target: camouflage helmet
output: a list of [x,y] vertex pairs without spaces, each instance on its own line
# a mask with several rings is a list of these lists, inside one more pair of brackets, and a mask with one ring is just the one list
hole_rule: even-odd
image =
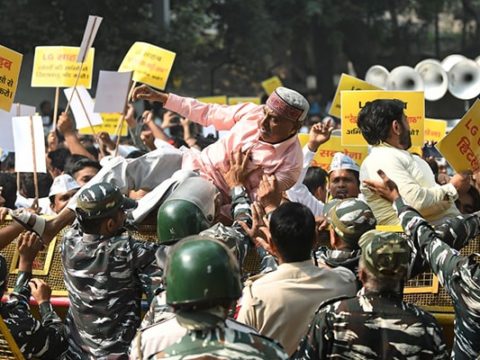
[[197,177],[192,177],[184,180],[163,203],[158,210],[157,215],[157,235],[159,243],[170,243],[181,239],[187,236],[197,234],[211,226],[215,216],[215,199],[218,191],[213,184],[203,178]]
[[325,203],[322,212],[325,217],[329,216],[328,215],[329,211],[341,201],[341,199],[335,198],[336,199],[332,199]]
[[406,240],[400,234],[391,232],[381,232],[376,230],[372,230],[367,232],[360,238],[359,243],[362,249],[362,254],[361,256],[363,263],[373,275],[380,278],[401,279],[406,276],[410,259],[411,250]]
[[241,296],[242,289],[238,262],[226,246],[219,241],[195,235],[186,238],[176,244],[173,248],[166,266],[165,281],[167,286],[166,297],[167,304],[175,308],[184,308],[194,305],[198,307],[209,307],[220,304],[225,301],[234,301]]
[[376,225],[376,220],[370,207],[365,202],[355,198],[348,198],[340,201],[336,201],[327,211],[326,215],[328,221],[332,226],[337,235],[348,244],[354,248],[358,248],[358,241],[361,235],[370,230],[374,229]]
[[77,215],[81,220],[98,219],[110,217],[112,216],[120,209],[126,210],[135,208],[138,203],[134,200],[124,196],[118,188],[108,183],[104,182],[94,184],[82,190],[78,197],[75,210]]

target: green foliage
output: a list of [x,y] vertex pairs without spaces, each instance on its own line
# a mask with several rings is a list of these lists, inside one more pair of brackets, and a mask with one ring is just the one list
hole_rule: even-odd
[[[175,51],[177,55],[172,77],[182,79],[182,91],[209,92],[212,86],[219,92],[246,95],[259,90],[259,82],[272,75],[280,75],[286,84],[304,91],[305,76],[317,75],[319,89],[328,97],[334,88],[333,74],[346,71],[346,61],[351,61],[360,77],[372,64],[381,63],[390,68],[402,64],[413,65],[426,55],[441,51],[441,55],[464,49],[474,53],[478,50],[480,31],[480,0],[342,0],[171,0],[171,21],[168,30],[163,27],[157,13],[158,0],[133,1],[129,0],[3,0],[0,15],[0,43],[23,53],[33,52],[35,45],[79,45],[88,15],[95,14],[104,18],[94,45],[97,50],[96,65],[102,69],[116,69],[130,46],[136,41],[146,41]],[[461,44],[451,44],[451,33],[436,34],[434,27],[441,12],[450,12],[469,25],[464,27]]]

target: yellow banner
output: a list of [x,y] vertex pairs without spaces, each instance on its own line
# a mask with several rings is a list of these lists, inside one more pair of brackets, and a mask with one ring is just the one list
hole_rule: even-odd
[[94,48],[90,49],[83,64],[76,62],[80,47],[49,46],[44,46],[40,47],[36,47],[32,73],[31,87],[74,87],[81,65],[82,69],[77,86],[83,86],[88,89],[91,89],[94,58]]
[[165,89],[170,72],[173,66],[176,54],[175,53],[153,45],[143,42],[135,42],[131,47],[122,62],[118,70],[120,72],[133,71],[133,81],[144,83],[156,88],[163,90]]
[[[331,136],[329,140],[325,143],[320,146],[315,155],[311,165],[314,166],[319,166],[323,168],[328,171],[328,169],[335,153],[337,152],[341,152],[349,156],[359,165],[361,164],[368,154],[368,150],[367,146],[361,146],[349,147],[341,145],[341,138],[338,136]],[[309,134],[298,134],[300,143],[303,148],[308,142]]]
[[11,107],[15,96],[23,55],[6,47],[0,45],[0,109],[10,112]]
[[[438,142],[445,137],[447,125],[446,121],[442,120],[437,120],[433,119],[425,118],[424,123],[424,142],[431,141]],[[412,146],[408,151],[422,156],[422,146]]]
[[[103,124],[93,126],[95,133],[99,134],[101,132],[107,132],[110,136],[115,136],[119,119],[120,119],[121,115],[120,113],[101,113],[102,121],[103,119]],[[86,134],[93,135],[91,127],[86,127],[78,130],[80,134]],[[126,122],[127,121],[123,121],[123,125],[122,129],[121,136],[127,136],[128,132],[128,126]]]
[[224,105],[227,104],[227,96],[213,96],[209,97],[201,97],[195,98],[199,101],[206,103],[213,103],[220,104]]
[[228,104],[231,105],[235,105],[241,103],[253,103],[259,105],[261,104],[261,99],[258,97],[229,97],[228,100]]
[[381,90],[381,89],[364,81],[352,76],[346,74],[342,74],[333,100],[329,112],[330,115],[340,118],[341,116],[341,92],[344,91],[373,90]]
[[461,172],[470,170],[474,172],[480,170],[480,100],[477,99],[473,105],[462,118],[460,122],[454,127],[450,133],[439,142],[436,146],[456,172]]
[[447,123],[445,120],[437,120],[433,119],[425,118],[424,127],[424,142],[431,141],[438,142],[442,140],[446,135]]
[[358,114],[366,102],[372,101],[378,99],[399,99],[405,103],[405,109],[404,111],[409,123],[412,142],[412,146],[423,146],[424,140],[424,92],[398,91],[341,91],[341,115],[342,145],[349,146],[367,145],[357,125],[357,120]]
[[268,95],[269,95],[274,92],[274,91],[277,87],[281,87],[283,86],[281,81],[279,77],[278,76],[274,76],[270,78],[265,80],[261,83],[263,88]]

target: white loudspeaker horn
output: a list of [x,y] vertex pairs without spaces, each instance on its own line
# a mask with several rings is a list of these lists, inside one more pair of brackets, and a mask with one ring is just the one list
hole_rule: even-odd
[[441,63],[443,69],[447,72],[457,63],[463,60],[468,59],[464,56],[459,54],[453,54],[444,58]]
[[444,96],[448,89],[448,76],[446,71],[442,67],[440,62],[436,60],[432,59],[425,59],[417,64],[415,67],[415,71],[419,73],[423,80],[424,86],[424,93],[425,99],[430,101],[434,101],[438,100]]
[[423,80],[421,76],[411,67],[407,66],[400,66],[393,69],[390,74],[387,80],[387,89],[390,90],[418,91],[422,91],[424,89]]
[[464,100],[468,100],[473,98],[480,94],[480,66],[474,61],[470,59],[464,59],[453,66],[448,73],[448,88],[451,94],[455,97]]
[[384,67],[380,65],[374,65],[367,70],[365,77],[365,81],[373,85],[383,89],[386,89],[386,82],[389,75],[389,71]]

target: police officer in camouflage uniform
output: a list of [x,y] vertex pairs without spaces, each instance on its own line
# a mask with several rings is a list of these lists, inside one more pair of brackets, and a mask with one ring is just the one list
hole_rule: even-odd
[[[219,192],[212,183],[198,176],[194,176],[184,180],[162,204],[157,211],[157,217],[156,228],[158,243],[162,245],[156,252],[156,257],[159,270],[154,276],[162,277],[165,266],[174,244],[183,238],[191,235],[195,235],[209,228],[215,217],[216,209],[214,199]],[[141,323],[141,328],[145,328],[153,324],[165,319],[165,312],[171,313],[171,309],[165,304],[164,287],[162,283],[155,291],[155,295],[149,309]]]
[[333,357],[347,359],[448,359],[448,354],[441,329],[433,316],[413,305],[402,301],[403,281],[407,274],[410,256],[410,249],[406,241],[396,233],[382,233],[372,229],[363,235],[360,241],[362,252],[359,275],[364,287],[358,297],[331,301],[321,306],[309,328],[307,335],[302,340],[292,359],[321,359]]
[[179,324],[187,329],[187,334],[174,344],[152,356],[148,359],[182,359],[186,357],[240,359],[258,360],[269,359],[286,359],[287,356],[280,346],[271,340],[260,336],[239,331],[225,326],[225,322],[229,309],[242,294],[238,262],[228,248],[221,242],[199,236],[193,236],[183,240],[176,244],[169,259],[166,271],[165,280],[167,284],[166,302],[174,309]]
[[[442,240],[427,221],[415,210],[405,204],[399,194],[396,184],[391,180],[380,169],[379,174],[384,182],[366,181],[366,185],[374,192],[393,203],[405,232],[412,237],[416,246],[452,299],[455,312],[454,336],[454,343],[452,353],[452,359],[477,359],[480,354],[480,271],[477,253],[467,256],[462,255],[454,248],[459,249],[470,239],[480,234],[480,213],[456,217],[443,226],[444,234],[448,235],[451,246]],[[461,223],[464,227],[458,227]]]
[[[245,188],[242,184],[244,169],[240,167],[231,166],[225,175],[228,184],[231,188],[232,208],[232,216],[234,223],[230,226],[226,226],[220,223],[210,226],[215,212],[214,198],[218,192],[211,183],[199,177],[191,178],[184,181],[160,207],[157,214],[157,235],[159,243],[167,245],[158,249],[156,255],[159,266],[164,269],[173,245],[185,236],[198,234],[213,239],[221,241],[233,251],[239,263],[243,263],[247,252],[252,245],[250,239],[241,227],[240,222],[251,223],[250,199]],[[173,309],[166,304],[164,287],[160,286],[157,290],[149,310],[145,316],[135,338],[132,343],[131,359],[141,359],[141,353],[145,357],[172,344],[185,334],[186,330],[178,325]],[[226,327],[249,333],[257,333],[254,329],[246,325],[227,318],[225,323]],[[262,262],[261,271],[271,266],[271,260]],[[199,201],[198,196],[192,192],[192,188],[199,190],[202,195],[203,201]],[[260,259],[267,253],[262,248],[258,248]],[[233,165],[237,164],[233,160]]]
[[[60,358],[67,348],[67,341],[63,322],[55,312],[49,300],[51,291],[46,285],[37,279],[32,279],[32,264],[37,253],[41,246],[41,242],[37,235],[28,232],[20,235],[17,241],[20,256],[19,263],[19,271],[14,288],[7,302],[0,305],[0,314],[25,358],[33,358],[49,360]],[[6,289],[8,272],[6,260],[0,255],[0,298]],[[29,301],[32,293],[31,287],[37,288],[34,294],[39,306],[41,321],[37,320],[30,311]]]
[[[349,198],[342,200],[333,200],[326,204],[324,211],[328,222],[331,226],[330,231],[330,241],[331,249],[326,247],[321,247],[315,252],[316,260],[321,264],[325,264],[333,268],[340,266],[345,267],[352,271],[356,277],[358,273],[358,267],[361,251],[358,242],[360,237],[366,232],[375,228],[376,224],[376,220],[370,207],[363,201],[356,198]],[[358,289],[361,289],[361,281],[357,278]]]
[[159,246],[153,243],[134,240],[124,230],[126,211],[135,207],[136,202],[123,196],[119,189],[108,183],[97,183],[86,188],[79,194],[76,210],[76,221],[65,235],[61,248],[65,283],[69,293],[70,305],[67,321],[69,337],[69,348],[66,359],[128,359],[128,348],[140,323],[140,305],[142,292],[147,292],[152,284],[151,275],[160,270],[156,264],[155,253]]

